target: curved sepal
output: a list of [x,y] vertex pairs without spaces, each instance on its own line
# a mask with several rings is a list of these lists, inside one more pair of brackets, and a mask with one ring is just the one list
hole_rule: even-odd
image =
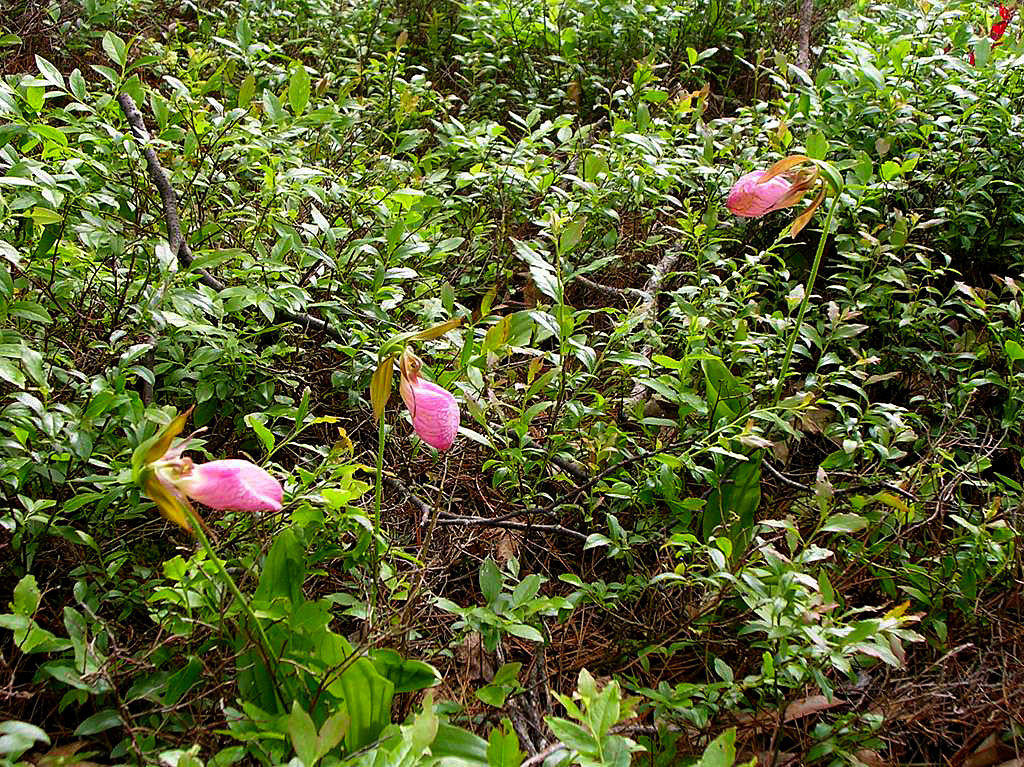
[[188,512],[195,516],[194,511],[186,498],[176,494],[160,482],[155,470],[146,467],[142,471],[140,484],[144,492],[154,503],[162,516],[180,526],[187,532],[192,533]]
[[135,450],[132,457],[132,473],[133,479],[140,487],[144,487],[142,474],[145,467],[163,457],[170,448],[174,440],[184,429],[186,422],[195,406],[193,406],[175,418],[154,436],[141,443]]

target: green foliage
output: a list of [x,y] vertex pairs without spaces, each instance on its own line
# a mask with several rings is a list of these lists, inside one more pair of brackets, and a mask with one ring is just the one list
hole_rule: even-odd
[[[889,736],[861,681],[930,669],[956,648],[990,646],[1016,591],[1024,478],[1024,332],[1021,319],[1024,216],[1019,23],[993,48],[984,9],[968,2],[815,3],[814,69],[794,65],[792,2],[386,2],[343,6],[318,0],[169,5],[92,1],[48,5],[36,30],[20,1],[0,35],[0,449],[2,650],[23,720],[51,710],[101,758],[129,764],[519,765],[530,748],[501,717],[556,681],[536,676],[568,637],[603,633],[601,671],[619,676],[599,689],[587,672],[546,721],[574,764],[629,764],[641,741],[654,764],[732,764],[762,742],[738,742],[728,723],[777,713],[811,694],[868,701],[814,712],[814,726],[779,724],[806,764],[832,764],[915,737]],[[210,515],[211,545],[197,547],[157,517],[136,486],[146,456],[178,414],[195,404],[193,455],[260,459],[287,489],[281,516]],[[795,153],[814,159],[831,185],[835,207],[791,240],[786,212],[746,221],[729,214],[724,195],[736,177]],[[393,356],[416,340],[431,375],[465,404],[460,445],[441,457],[406,444],[406,414],[390,397]],[[140,149],[153,148],[174,189],[192,265],[171,251],[163,206]],[[450,639],[472,632],[496,655],[492,677],[465,681],[447,656]],[[49,742],[37,724],[0,723],[0,761],[20,765]],[[143,148],[118,109],[117,92],[138,102],[153,140]],[[411,523],[383,494],[397,477],[424,503]],[[409,700],[443,679],[462,705]],[[660,734],[630,737],[632,715],[648,715]],[[478,533],[493,516],[508,526],[499,543]],[[329,335],[295,324],[300,311],[327,322]],[[888,761],[928,761],[917,751]]]
[[584,668],[579,674],[576,695],[572,697],[561,695],[556,696],[573,721],[558,717],[548,717],[546,720],[556,737],[570,749],[571,755],[561,763],[579,765],[583,767],[628,767],[632,759],[632,754],[644,749],[627,737],[610,733],[611,728],[622,721],[632,717],[636,699],[623,697],[618,683],[612,680],[599,691],[593,677]]

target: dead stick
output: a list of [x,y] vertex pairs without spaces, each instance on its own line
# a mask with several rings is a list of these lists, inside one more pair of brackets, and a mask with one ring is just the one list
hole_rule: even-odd
[[573,279],[588,288],[620,299],[625,300],[629,297],[637,298],[641,300],[647,300],[651,297],[641,289],[627,287],[623,288],[614,287],[597,282],[583,275],[577,275]]
[[441,516],[437,519],[436,524],[446,526],[463,526],[467,527],[478,526],[527,531],[538,531],[562,534],[586,542],[589,536],[561,525],[545,525],[525,523],[481,517],[470,517],[449,515],[445,512],[441,512]]
[[[651,275],[643,289],[648,297],[637,309],[638,315],[643,321],[643,328],[648,331],[653,324],[657,314],[657,300],[661,284],[665,277],[677,264],[682,254],[681,250],[673,249],[668,252],[654,267]],[[651,391],[641,382],[637,382],[623,405],[623,410],[628,411],[636,404],[646,399]],[[639,353],[649,360],[653,352],[653,344],[646,342]]]
[[[131,96],[122,92],[117,99],[147,162],[150,178],[160,193],[170,249],[184,268],[191,270],[194,259],[191,249],[182,233],[176,195],[170,183],[166,170],[161,166],[156,152],[151,145],[151,138],[145,126],[144,119]],[[317,332],[324,334],[339,342],[346,342],[346,338],[340,332],[324,321],[305,313],[297,313],[281,307],[275,307],[277,313],[287,321],[299,326],[308,333]],[[228,286],[202,268],[196,270],[199,275],[199,282],[218,292],[222,291]]]

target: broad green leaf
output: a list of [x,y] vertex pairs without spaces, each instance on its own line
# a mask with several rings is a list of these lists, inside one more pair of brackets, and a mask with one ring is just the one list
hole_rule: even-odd
[[1024,346],[1012,339],[1007,339],[1004,345],[1004,349],[1006,354],[1009,359],[1015,362],[1024,360]]
[[816,132],[808,136],[806,143],[807,153],[810,158],[815,159],[824,159],[829,149],[829,143],[825,136],[820,132]]
[[305,552],[291,528],[286,528],[277,535],[264,563],[258,586],[253,596],[253,600],[269,604],[279,599],[287,599],[291,605],[296,606],[304,601],[302,587],[305,577]]
[[350,720],[350,727],[345,736],[345,745],[348,750],[356,750],[373,742],[390,721],[390,713],[394,690],[392,683],[376,672],[371,662],[365,658],[359,658],[352,666],[341,674],[339,684],[344,694],[345,704]]
[[116,64],[123,69],[126,64],[126,45],[123,40],[111,31],[107,31],[102,38],[102,48],[111,60]]
[[538,643],[544,643],[544,636],[534,627],[524,624],[508,624],[505,629],[509,634]]
[[239,91],[237,99],[237,105],[241,108],[247,108],[251,102],[255,92],[255,77],[250,73],[242,82]]
[[294,115],[299,116],[304,112],[309,101],[311,86],[311,79],[302,62],[294,62],[288,88],[288,96],[289,104]]
[[41,600],[41,593],[34,576],[29,574],[22,577],[13,590],[13,600],[9,606],[15,614],[27,617],[33,616],[37,609]]
[[274,434],[264,424],[262,420],[263,413],[252,413],[245,416],[244,421],[253,431],[261,441],[267,453],[273,452],[276,441]]
[[853,533],[868,527],[868,520],[860,515],[847,513],[835,514],[827,518],[822,528],[824,532],[838,532]]
[[65,89],[64,79],[59,70],[51,63],[48,60],[37,54],[35,57],[35,62],[39,71],[47,81],[55,87],[61,90]]
[[591,734],[578,724],[559,717],[544,717],[546,721],[557,739],[570,748],[580,753],[587,755],[595,753],[597,749],[597,743]]
[[439,673],[433,666],[422,661],[411,659],[405,659],[396,651],[389,649],[382,649],[371,652],[371,659],[377,671],[394,685],[395,694],[411,692],[434,686],[441,681]]
[[72,93],[78,101],[83,102],[87,99],[87,84],[79,69],[75,68],[71,73],[68,80],[70,89]]
[[74,735],[77,737],[93,735],[122,725],[122,720],[119,713],[112,708],[102,710],[82,721],[74,731]]
[[520,749],[518,738],[510,721],[506,718],[502,720],[501,724],[493,728],[489,736],[486,755],[488,767],[519,767],[525,757]]
[[482,564],[479,573],[479,583],[482,593],[487,604],[493,604],[501,592],[502,588],[503,580],[500,570],[497,565],[491,557],[487,557]]
[[287,718],[287,729],[288,735],[296,754],[305,767],[313,767],[318,758],[317,729],[310,715],[302,707],[298,700],[293,700],[291,710]]
[[736,728],[731,728],[719,736],[706,747],[701,758],[695,767],[734,767],[736,752],[735,748]]

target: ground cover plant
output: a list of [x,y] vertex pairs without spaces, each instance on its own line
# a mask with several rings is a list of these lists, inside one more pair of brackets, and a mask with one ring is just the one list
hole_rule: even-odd
[[1017,5],[959,1],[456,2],[7,0],[0,15],[0,764],[11,765],[775,765],[1018,764],[1024,739],[1023,574],[1019,545],[1024,499],[1024,23]]

